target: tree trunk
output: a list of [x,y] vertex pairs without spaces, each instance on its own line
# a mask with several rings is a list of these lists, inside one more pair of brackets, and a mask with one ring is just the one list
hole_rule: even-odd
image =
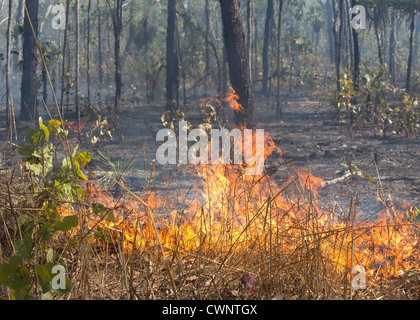
[[325,0],[325,7],[327,14],[327,24],[328,34],[329,52],[330,62],[333,63],[335,59],[334,35],[333,28],[334,28],[333,17],[333,12],[331,2],[327,0],[326,2]]
[[90,27],[91,21],[90,17],[91,13],[91,0],[88,0],[87,21],[87,46],[86,50],[87,58],[86,65],[87,63],[87,71],[86,69],[87,77],[87,91],[88,106],[90,106],[91,102],[90,78],[90,49],[91,33],[91,29]]
[[19,0],[18,3],[16,21],[17,26],[14,29],[15,47],[14,45],[15,50],[18,54],[14,54],[14,61],[13,65],[14,71],[16,74],[18,71],[18,67],[19,57],[21,56],[22,44],[22,39],[19,30],[18,25],[22,25],[25,13],[24,7],[23,2],[24,4],[24,0]]
[[337,83],[337,91],[340,92],[340,82],[341,74],[340,70],[341,58],[342,40],[343,20],[344,16],[343,12],[344,6],[344,0],[339,0],[338,7],[338,13],[334,0],[331,0],[331,4],[333,12],[334,20],[334,31],[335,53],[335,63]]
[[38,26],[38,0],[25,0],[26,9],[25,14],[24,24],[23,47],[23,68],[21,88],[21,107],[20,120],[34,120],[33,118],[36,113],[36,101],[37,97],[36,82],[36,73],[38,61],[37,48],[36,40],[33,31],[37,34]]
[[48,83],[47,72],[45,68],[43,66],[41,72],[42,83],[42,87],[43,89],[42,94],[43,104],[45,103],[47,106],[48,100]]
[[374,27],[375,35],[377,43],[378,57],[380,65],[384,65],[384,60],[385,62],[384,56],[384,52],[382,44],[381,29],[380,31],[379,21],[376,20],[378,19],[374,19]]
[[346,13],[347,19],[346,19],[348,34],[347,45],[349,49],[350,57],[350,63],[348,68],[351,70],[353,68],[354,62],[353,42],[352,36],[352,32],[353,28],[352,29],[351,23],[350,2],[346,1]]
[[[417,15],[415,31],[414,40],[415,45],[414,46],[414,52],[418,53],[420,49],[419,48],[419,44],[420,38],[419,40],[420,30],[420,16],[418,15]],[[414,62],[415,65],[418,66],[419,60],[419,55],[417,54],[415,59]]]
[[249,65],[250,75],[250,79],[251,85],[253,82],[254,73],[253,56],[254,38],[255,30],[254,32],[255,26],[254,24],[255,20],[255,5],[254,0],[248,0],[247,11],[247,29],[248,27],[247,34],[247,56]]
[[100,0],[97,0],[98,20],[98,28],[97,33],[98,31],[98,70],[99,90],[99,97],[101,103],[102,97],[103,77],[103,62],[102,41],[102,13],[100,5]]
[[[127,53],[133,53],[132,47],[135,42],[135,35],[137,31],[134,24],[134,16],[136,12],[135,9],[135,1],[131,1],[130,13],[129,17],[128,26],[128,38],[126,43],[126,47],[125,49]],[[147,41],[144,42],[147,43]]]
[[64,86],[66,75],[66,55],[68,44],[68,24],[69,18],[70,4],[70,0],[66,0],[66,26],[64,32],[63,54],[62,68],[61,81],[61,90],[60,109],[61,115],[64,116],[63,102],[64,100]]
[[[354,60],[353,63],[353,81],[355,89],[358,90],[359,86],[360,66],[360,49],[359,42],[358,31],[353,28],[352,27],[353,43]],[[356,0],[352,0],[352,7],[356,6],[357,2]]]
[[266,15],[264,35],[263,52],[262,58],[263,60],[263,77],[262,90],[263,94],[267,94],[269,66],[269,50],[270,44],[272,37],[272,31],[274,19],[274,0],[268,0],[267,5],[267,10]]
[[224,96],[228,93],[228,71],[226,45],[227,44],[223,43],[223,56],[222,79],[222,92]]
[[278,21],[277,42],[277,102],[277,117],[279,120],[282,116],[283,112],[281,105],[281,98],[280,93],[281,95],[281,61],[281,30],[282,18],[283,4],[283,0],[280,0],[279,3]]
[[13,114],[12,109],[13,106],[10,91],[10,56],[11,48],[10,49],[11,42],[11,33],[12,13],[13,1],[9,0],[9,6],[8,15],[9,17],[7,25],[7,29],[6,52],[6,123],[9,130],[11,128],[10,124],[13,122],[12,115]]
[[210,37],[210,13],[209,0],[205,0],[205,18],[206,22],[205,37],[205,75],[207,76],[211,73],[210,69],[211,68],[210,61],[210,49],[209,45]]
[[221,6],[222,18],[224,29],[224,39],[226,48],[227,58],[229,67],[230,81],[234,90],[239,97],[238,103],[244,108],[245,113],[235,111],[235,121],[237,126],[245,125],[249,128],[256,128],[256,119],[254,114],[252,96],[252,89],[249,77],[249,65],[247,60],[245,42],[245,37],[243,29],[242,18],[240,7],[240,0],[219,0]]
[[396,41],[395,36],[396,36],[395,32],[396,20],[396,15],[394,11],[392,11],[391,14],[391,28],[390,32],[389,49],[389,73],[391,78],[391,82],[394,86],[395,84],[395,51]]
[[415,24],[416,12],[414,6],[410,8],[410,28],[409,49],[409,54],[407,66],[406,90],[408,94],[411,90],[411,76],[413,60],[414,33],[415,29]]
[[122,86],[121,63],[121,59],[120,50],[122,34],[122,0],[115,0],[114,3],[113,21],[114,31],[114,45],[115,77],[115,92],[114,109],[117,116],[119,112],[121,98],[122,94]]
[[168,16],[167,35],[167,39],[166,70],[166,105],[168,110],[175,111],[178,107],[179,103],[177,99],[178,95],[179,87],[179,73],[178,56],[176,48],[176,28],[177,24],[176,9],[176,0],[168,0]]
[[253,59],[253,63],[254,69],[253,74],[255,79],[256,74],[258,74],[258,19],[257,15],[255,15],[254,24],[255,33],[254,40]]
[[75,0],[75,8],[76,18],[75,27],[76,37],[75,42],[76,40],[75,59],[75,103],[77,118],[77,120],[80,126],[81,116],[79,98],[79,83],[80,67],[79,63],[80,59],[79,60],[80,50],[80,41],[79,12],[79,0]]

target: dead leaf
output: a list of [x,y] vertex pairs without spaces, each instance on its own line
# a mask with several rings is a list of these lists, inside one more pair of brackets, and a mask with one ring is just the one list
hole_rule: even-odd
[[240,293],[238,290],[225,290],[225,293],[234,297],[239,297]]
[[199,278],[196,276],[191,276],[187,278],[186,277],[185,282],[189,283],[187,282],[194,282]]

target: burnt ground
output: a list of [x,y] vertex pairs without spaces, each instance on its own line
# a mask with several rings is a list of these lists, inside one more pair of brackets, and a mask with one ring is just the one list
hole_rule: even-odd
[[[395,203],[420,206],[420,140],[415,137],[397,137],[382,139],[374,136],[371,129],[363,129],[350,136],[345,125],[340,124],[331,105],[327,94],[316,97],[305,97],[297,94],[283,96],[284,111],[281,121],[277,120],[274,99],[270,103],[256,95],[255,100],[259,126],[265,129],[284,153],[281,157],[276,153],[266,161],[266,168],[271,169],[270,174],[280,183],[286,181],[295,169],[310,169],[313,175],[324,179],[327,183],[320,193],[324,207],[342,205],[340,210],[346,215],[351,197],[359,200],[358,207],[362,218],[374,217],[383,207],[376,198],[378,186],[384,195],[391,194]],[[120,119],[112,140],[106,139],[93,148],[89,141],[82,141],[80,149],[92,151],[93,159],[92,171],[98,178],[102,175],[98,167],[110,172],[111,168],[100,161],[98,150],[107,155],[115,163],[123,163],[135,154],[134,150],[137,146],[144,144],[132,162],[132,166],[124,175],[128,187],[135,191],[140,191],[146,187],[151,176],[154,185],[159,189],[167,189],[168,184],[161,181],[169,179],[171,189],[188,191],[192,186],[200,184],[192,170],[185,170],[185,167],[161,166],[154,161],[159,144],[156,140],[157,131],[162,128],[161,117],[165,110],[164,105],[154,105],[126,102],[121,111]],[[343,163],[356,165],[362,170],[381,182],[376,185],[355,175],[343,179],[348,171]],[[188,120],[198,124],[202,118],[199,98],[184,108]],[[0,133],[0,141],[6,141],[6,132],[3,127]],[[283,166],[283,164],[306,155],[306,157]],[[18,131],[23,132],[22,124],[18,124]],[[233,119],[232,112],[228,112],[228,118]],[[73,138],[75,145],[77,140]]]

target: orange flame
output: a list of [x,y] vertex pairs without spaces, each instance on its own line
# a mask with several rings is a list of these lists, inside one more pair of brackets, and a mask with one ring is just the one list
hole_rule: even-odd
[[241,113],[245,114],[245,110],[241,104],[239,104],[237,100],[239,100],[239,96],[238,96],[233,88],[231,88],[232,92],[227,94],[227,95],[224,99],[223,97],[223,101],[228,102],[230,106],[235,112]]

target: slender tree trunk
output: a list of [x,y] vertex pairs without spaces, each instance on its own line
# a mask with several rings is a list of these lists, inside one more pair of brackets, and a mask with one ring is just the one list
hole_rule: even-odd
[[415,24],[416,12],[414,6],[410,9],[410,28],[409,49],[409,54],[407,66],[406,90],[408,94],[411,90],[411,78],[413,59],[414,34],[415,28]]
[[100,0],[97,0],[98,20],[98,70],[99,90],[99,96],[100,102],[102,101],[102,97],[103,79],[103,62],[102,41],[102,12],[100,4]]
[[14,71],[16,74],[18,71],[18,67],[19,57],[21,57],[22,47],[22,38],[20,34],[18,25],[22,25],[24,21],[24,13],[25,15],[24,8],[24,0],[18,0],[17,14],[16,18],[16,22],[17,26],[14,27],[14,29],[15,47],[14,45],[15,51],[19,54],[15,54],[14,57],[13,61],[14,61],[13,65]]
[[228,92],[228,66],[227,57],[226,46],[224,42],[223,45],[223,58],[222,77],[222,91],[223,95],[226,95]]
[[254,65],[253,76],[255,80],[256,75],[258,72],[258,20],[257,15],[255,15],[254,24],[255,33],[254,40],[253,59],[253,67]]
[[385,61],[384,57],[384,53],[382,43],[381,32],[379,24],[379,20],[378,22],[377,19],[374,19],[374,27],[375,35],[377,43],[378,57],[380,65],[384,65],[384,61]]
[[[355,87],[357,91],[359,87],[360,65],[360,49],[359,42],[358,31],[353,28],[352,27],[353,43],[354,60],[353,63],[353,79],[354,87]],[[357,4],[356,0],[352,0],[352,7],[353,7]]]
[[[420,16],[418,15],[417,15],[415,31],[414,40],[415,45],[414,46],[414,52],[418,53],[420,49],[419,50],[420,32]],[[419,56],[417,53],[415,60],[414,59],[414,64],[418,67],[419,60]]]
[[[64,116],[64,110],[63,106],[64,98],[64,91],[66,75],[66,54],[68,45],[68,24],[69,18],[70,4],[70,0],[66,0],[66,24],[64,32],[63,55],[62,65],[61,84],[61,90],[60,107],[60,111],[62,116]],[[68,73],[70,71],[68,70],[67,70]],[[68,87],[67,90],[69,90]]]
[[120,50],[122,34],[122,0],[114,0],[113,24],[114,28],[114,45],[115,77],[115,96],[114,105],[115,113],[118,114],[119,112],[120,104],[122,93],[122,86],[121,63],[121,59]]
[[274,19],[274,0],[268,0],[267,4],[267,8],[265,24],[263,51],[262,60],[263,58],[263,77],[262,90],[263,94],[267,94],[268,83],[269,73],[269,50],[270,44],[272,37],[272,31]]
[[[66,93],[66,113],[65,111],[66,116],[69,116],[70,114],[70,79],[71,78],[67,77],[67,89],[65,93]],[[71,46],[67,45],[67,54],[66,52],[67,58],[67,71],[70,76],[71,60],[72,56],[71,55],[70,47]]]
[[283,0],[279,0],[278,24],[277,37],[277,102],[277,117],[279,120],[282,116],[283,112],[281,105],[281,66],[282,68],[281,61],[281,32],[283,4]]
[[334,19],[332,6],[331,2],[327,0],[326,2],[325,0],[325,7],[327,14],[327,25],[328,33],[329,53],[330,61],[332,64],[335,60],[335,45],[334,41],[335,38],[333,29],[334,27],[333,19]]
[[210,63],[210,49],[209,45],[210,37],[210,13],[209,0],[205,0],[205,18],[206,22],[205,37],[205,73],[207,77],[210,73],[211,64]]
[[88,102],[88,106],[90,106],[91,102],[91,94],[90,85],[91,87],[90,78],[90,51],[91,31],[91,26],[90,28],[91,22],[91,17],[90,19],[91,11],[91,7],[92,5],[91,0],[88,0],[87,22],[87,45],[86,49],[87,53],[87,62],[86,60],[87,68],[86,72],[87,74],[87,92],[88,90],[87,96]]
[[254,23],[255,21],[255,5],[254,0],[248,0],[247,7],[247,29],[248,27],[247,34],[247,56],[249,65],[250,75],[250,79],[251,85],[253,82],[254,72],[253,57],[252,52],[253,54],[255,27]]
[[389,73],[391,78],[391,82],[394,86],[395,84],[395,51],[396,41],[395,37],[396,15],[394,11],[392,11],[391,14],[391,28],[390,32],[389,49]]
[[348,34],[347,45],[349,49],[350,57],[349,56],[350,60],[349,69],[352,69],[354,65],[354,55],[353,46],[352,31],[353,29],[351,25],[351,19],[350,6],[350,2],[348,1],[346,1],[346,13],[347,19],[346,19]]
[[48,81],[46,69],[43,67],[41,71],[42,82],[42,86],[43,90],[42,92],[43,104],[44,102],[47,106],[48,100]]
[[79,95],[79,86],[80,66],[80,62],[79,64],[80,58],[80,30],[79,21],[80,17],[79,12],[79,0],[75,0],[75,13],[76,17],[75,28],[76,36],[75,43],[76,41],[75,58],[75,103],[77,118],[77,120],[80,126],[81,116],[80,108]]
[[[109,63],[110,63],[110,59],[111,53],[110,55],[110,50],[105,50],[106,54],[106,67],[107,65],[106,74],[106,81],[105,81],[107,85],[106,90],[106,104],[110,104],[109,101],[111,95],[110,91],[111,75]],[[110,15],[109,10],[106,19],[106,26],[105,31],[106,29],[106,46],[107,48],[111,48],[111,32],[110,32],[112,25],[112,21],[110,24],[111,13]]]
[[11,117],[12,113],[11,111],[12,107],[12,99],[10,89],[10,57],[11,47],[10,49],[11,41],[11,29],[12,17],[13,1],[9,0],[9,6],[8,15],[9,17],[7,25],[7,29],[6,52],[6,123],[8,128],[12,128],[8,126],[13,122]]
[[32,26],[36,36],[38,28],[38,0],[26,0],[25,3],[27,11],[25,10],[23,45],[23,68],[21,88],[21,107],[20,120],[34,120],[34,116],[36,113],[37,88],[36,90],[36,73],[38,61],[37,48],[36,40],[32,30]]
[[[337,82],[337,91],[340,92],[340,81],[341,75],[340,68],[341,60],[342,38],[343,19],[344,17],[343,11],[344,5],[344,0],[338,0],[338,7],[336,9],[335,1],[331,0],[331,3],[334,15],[334,28],[335,50],[335,62]],[[338,12],[337,11],[338,8]]]
[[[137,31],[135,27],[134,20],[134,16],[136,12],[135,9],[135,1],[131,1],[131,5],[129,18],[128,25],[128,38],[126,44],[126,50],[128,53],[132,53],[133,44],[135,43],[135,34]],[[144,42],[147,43],[147,41]]]
[[227,59],[229,66],[230,81],[234,90],[239,97],[238,103],[244,108],[245,113],[235,111],[235,119],[236,125],[245,125],[249,128],[256,128],[256,119],[254,114],[252,96],[252,89],[249,77],[249,65],[247,59],[246,53],[245,38],[240,7],[240,0],[219,0],[221,6],[222,18],[224,30],[224,39],[226,47]]
[[168,14],[167,37],[167,42],[166,69],[166,103],[167,109],[173,111],[178,108],[178,102],[177,100],[179,88],[179,69],[178,54],[176,48],[176,28],[177,24],[176,9],[176,0],[168,0]]

